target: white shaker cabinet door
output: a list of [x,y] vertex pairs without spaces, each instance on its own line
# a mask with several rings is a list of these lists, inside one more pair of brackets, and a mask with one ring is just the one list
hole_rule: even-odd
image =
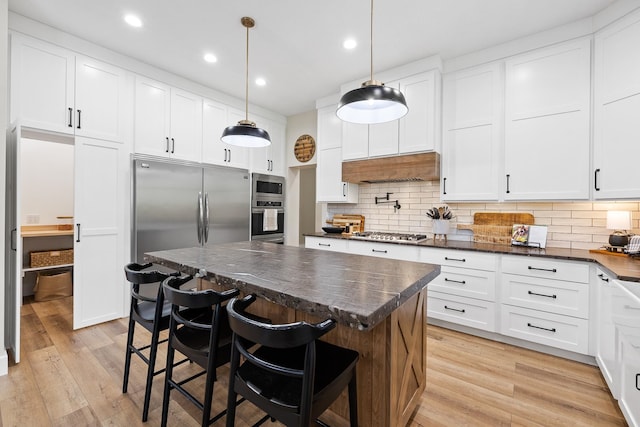
[[504,196],[505,200],[589,199],[590,107],[590,39],[580,39],[514,57],[506,61],[505,132],[505,177]]
[[194,94],[173,88],[171,89],[170,141],[170,155],[175,158],[185,160],[200,162],[202,158],[202,98]]
[[640,180],[637,175],[637,170],[627,160],[640,158],[640,121],[637,116],[640,109],[640,52],[638,48],[640,41],[640,14],[636,13],[628,16],[597,34],[595,38],[594,66],[594,127],[593,194],[595,199],[640,198]]
[[440,132],[440,85],[441,79],[438,69],[426,72],[400,80],[400,89],[405,97],[409,110],[407,114],[399,120],[399,132],[398,153],[403,154],[424,151],[438,151],[437,144]]
[[125,260],[124,217],[123,213],[128,211],[126,194],[129,182],[128,175],[128,157],[124,144],[80,137],[76,137],[75,146],[75,176],[74,219],[76,223],[74,250],[74,315],[73,328],[77,329],[125,316],[125,302],[130,289],[122,273]]
[[23,126],[50,130],[73,135],[75,60],[74,55],[67,50],[33,39],[12,34],[11,39],[11,122],[19,120]]
[[136,153],[168,157],[170,149],[170,142],[169,138],[170,128],[170,107],[171,99],[169,86],[158,82],[137,76],[135,86],[135,137],[134,144]]
[[74,125],[76,135],[115,141],[124,142],[127,107],[129,100],[126,95],[126,78],[124,70],[84,57],[77,56],[76,61],[76,70],[75,117]]
[[343,122],[342,129],[342,160],[350,160],[367,158],[369,155],[368,149],[369,141],[369,126],[364,124],[358,124],[346,122]]
[[446,75],[444,79],[443,96],[444,115],[443,120],[443,131],[441,195],[443,200],[499,200],[499,175],[502,165],[502,156],[501,151],[503,92],[502,87],[502,68],[499,63]]

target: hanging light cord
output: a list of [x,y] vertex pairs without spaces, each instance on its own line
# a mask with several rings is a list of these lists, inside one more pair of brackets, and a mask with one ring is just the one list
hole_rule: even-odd
[[370,80],[373,81],[373,13],[374,15],[373,9],[373,5],[374,1],[372,0],[371,0],[370,13]]
[[245,120],[248,121],[248,94],[249,90],[248,79],[249,57],[249,27],[247,24],[246,29],[246,59],[245,82]]

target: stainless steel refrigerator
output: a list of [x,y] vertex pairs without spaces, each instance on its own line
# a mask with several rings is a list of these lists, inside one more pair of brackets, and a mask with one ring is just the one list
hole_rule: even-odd
[[250,202],[251,180],[247,170],[199,164],[146,159],[141,157],[134,158],[133,191],[133,206],[132,259],[141,263],[145,252],[250,240]]

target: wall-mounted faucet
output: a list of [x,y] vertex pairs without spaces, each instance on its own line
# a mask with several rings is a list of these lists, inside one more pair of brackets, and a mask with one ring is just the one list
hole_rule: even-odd
[[394,200],[390,200],[389,196],[394,193],[388,193],[387,191],[386,196],[380,197],[376,196],[375,199],[375,204],[392,203],[394,203],[393,208],[394,206],[394,213],[398,211],[397,210],[401,208],[401,206],[398,201],[399,200],[392,201]]

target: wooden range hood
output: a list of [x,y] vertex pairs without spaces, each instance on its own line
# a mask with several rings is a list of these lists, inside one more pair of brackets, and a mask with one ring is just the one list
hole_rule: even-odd
[[394,182],[417,181],[435,181],[440,179],[440,158],[439,154],[435,152],[426,153],[351,161],[342,163],[342,179],[344,182],[357,183],[373,183]]

